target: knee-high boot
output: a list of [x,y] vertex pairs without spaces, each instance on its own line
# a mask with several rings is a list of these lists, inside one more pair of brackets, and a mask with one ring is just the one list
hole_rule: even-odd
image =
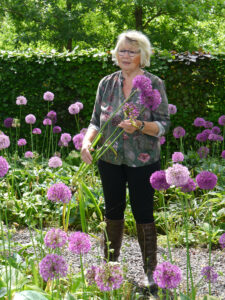
[[155,226],[154,221],[153,223],[141,224],[136,224],[138,240],[140,247],[142,255],[144,271],[145,273],[145,277],[143,280],[142,285],[147,286],[149,287],[151,291],[153,291],[157,290],[157,286],[153,279],[153,273],[156,267],[157,263],[157,235]]
[[[104,256],[105,260],[113,261],[117,261],[120,254],[120,250],[122,242],[124,225],[124,219],[118,220],[112,220],[105,218],[106,226],[106,230],[107,236],[107,238],[105,233],[104,235]],[[107,245],[107,241],[110,241],[109,245]],[[114,251],[108,251],[109,249],[111,250],[112,249]]]

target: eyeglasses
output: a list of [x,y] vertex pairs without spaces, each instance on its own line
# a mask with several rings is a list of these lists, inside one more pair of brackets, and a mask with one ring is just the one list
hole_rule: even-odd
[[118,51],[119,56],[125,56],[126,51],[127,52],[129,56],[129,57],[133,57],[137,54],[140,53],[140,50],[138,51],[122,50]]

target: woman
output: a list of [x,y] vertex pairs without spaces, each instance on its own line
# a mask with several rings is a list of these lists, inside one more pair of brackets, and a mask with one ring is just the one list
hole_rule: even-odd
[[[110,116],[119,106],[133,92],[132,81],[138,75],[144,75],[151,79],[153,89],[157,89],[160,93],[161,97],[161,105],[153,112],[146,108],[139,115],[137,119],[133,122],[129,119],[124,119],[123,111],[121,108],[104,129],[101,144],[107,139],[117,126],[124,130],[123,134],[119,137],[113,147],[114,151],[108,150],[101,158],[98,162],[98,166],[103,187],[105,203],[105,215],[107,235],[110,242],[110,247],[114,251],[108,251],[105,240],[104,257],[116,261],[119,257],[122,240],[124,223],[124,212],[126,205],[126,185],[128,185],[130,202],[132,210],[136,223],[138,240],[142,254],[144,269],[146,275],[143,284],[148,286],[152,289],[156,288],[152,275],[157,263],[156,253],[157,251],[157,238],[153,215],[153,199],[154,191],[149,182],[149,179],[152,173],[160,169],[160,148],[159,137],[168,131],[169,125],[168,103],[164,87],[163,80],[141,68],[150,65],[151,46],[147,37],[140,32],[134,31],[127,31],[118,36],[117,44],[112,54],[113,59],[117,63],[121,70],[107,76],[100,81],[97,93],[95,105],[89,127],[84,139],[81,151],[82,160],[88,164],[92,164],[92,157],[90,151],[91,144],[100,129]],[[137,107],[141,109],[139,101],[139,91],[130,97],[129,103],[134,103]]]

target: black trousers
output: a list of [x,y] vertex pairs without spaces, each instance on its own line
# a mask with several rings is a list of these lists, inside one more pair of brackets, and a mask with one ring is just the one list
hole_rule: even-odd
[[115,165],[99,160],[98,163],[98,167],[102,183],[105,202],[105,217],[112,220],[119,220],[124,218],[124,213],[126,206],[126,187],[128,184],[129,195],[132,212],[137,223],[142,224],[154,222],[153,211],[153,202],[154,190],[151,185],[149,179],[152,173],[160,169],[160,163],[159,161],[150,165],[139,167],[130,167],[126,165]]

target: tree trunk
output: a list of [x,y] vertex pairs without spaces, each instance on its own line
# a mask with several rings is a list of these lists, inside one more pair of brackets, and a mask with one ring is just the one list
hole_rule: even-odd
[[135,20],[136,30],[141,31],[143,31],[143,11],[142,6],[135,6],[134,17],[135,15]]

